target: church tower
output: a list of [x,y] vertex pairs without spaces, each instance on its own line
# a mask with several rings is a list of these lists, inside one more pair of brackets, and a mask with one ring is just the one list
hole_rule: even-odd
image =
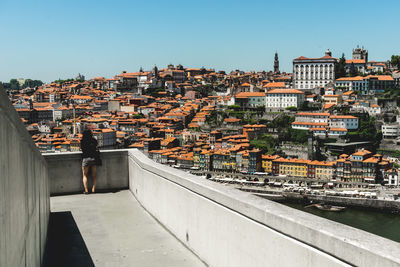
[[279,72],[279,63],[278,54],[279,53],[275,52],[274,63],[274,72]]

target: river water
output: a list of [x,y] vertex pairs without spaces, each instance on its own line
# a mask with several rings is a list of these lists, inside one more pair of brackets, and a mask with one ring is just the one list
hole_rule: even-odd
[[286,202],[280,202],[281,204],[319,216],[357,228],[392,240],[400,243],[400,215],[380,212],[376,211],[363,210],[354,208],[347,208],[343,211],[339,212],[333,212],[320,210],[314,207],[305,208],[306,204]]

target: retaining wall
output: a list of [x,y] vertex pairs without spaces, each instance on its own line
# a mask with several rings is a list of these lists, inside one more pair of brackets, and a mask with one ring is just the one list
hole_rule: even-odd
[[28,133],[15,110],[9,101],[7,96],[0,86],[0,266],[41,266],[47,235],[47,228],[50,210],[47,165],[44,159],[32,141],[31,137]]
[[[49,174],[50,194],[53,195],[69,194],[74,193],[81,193],[84,191],[82,179],[82,163],[81,152],[67,152],[65,153],[53,153],[43,154],[46,160],[49,168]],[[99,191],[105,191],[125,189],[129,188],[129,179],[127,150],[103,150],[101,152],[102,166],[97,166],[97,182],[96,189]],[[88,187],[92,184],[91,177],[88,180]]]

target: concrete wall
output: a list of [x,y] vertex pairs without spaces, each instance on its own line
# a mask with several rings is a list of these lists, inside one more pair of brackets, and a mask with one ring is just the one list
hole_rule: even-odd
[[[55,153],[43,154],[48,164],[49,174],[50,194],[55,195],[75,193],[82,193],[84,189],[82,181],[81,152],[69,152],[65,153]],[[126,189],[129,187],[128,164],[127,150],[106,150],[101,151],[102,165],[97,167],[97,184],[96,189],[101,191],[104,190],[111,190]],[[89,179],[89,186],[91,186],[91,179]]]
[[203,260],[211,266],[344,266],[348,265],[363,266],[400,266],[400,247],[397,243],[366,232],[287,207],[280,204],[239,191],[153,162],[137,150],[129,150],[129,163],[130,189],[144,208]]
[[9,101],[7,96],[0,86],[0,266],[40,266],[45,247],[49,214],[49,196],[47,166],[45,161],[36,147],[21,121],[18,115]]

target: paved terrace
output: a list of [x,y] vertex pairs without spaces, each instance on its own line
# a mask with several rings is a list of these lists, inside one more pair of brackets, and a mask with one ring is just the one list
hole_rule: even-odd
[[[47,255],[45,266],[58,266],[62,265],[79,266],[89,266],[93,264],[99,266],[206,266],[202,261],[173,236],[142,208],[129,190],[125,190],[113,193],[101,193],[86,195],[82,194],[52,197],[50,201],[52,216],[62,214],[70,211],[74,220],[79,231],[74,232],[82,235],[83,243],[79,236],[65,245],[66,241],[60,236],[60,232],[69,236],[73,234],[64,227],[66,220],[72,220],[66,216],[61,217],[56,223],[54,231],[50,231],[49,237],[50,241],[56,239],[50,252],[51,255]],[[60,239],[64,241],[59,243]]]

